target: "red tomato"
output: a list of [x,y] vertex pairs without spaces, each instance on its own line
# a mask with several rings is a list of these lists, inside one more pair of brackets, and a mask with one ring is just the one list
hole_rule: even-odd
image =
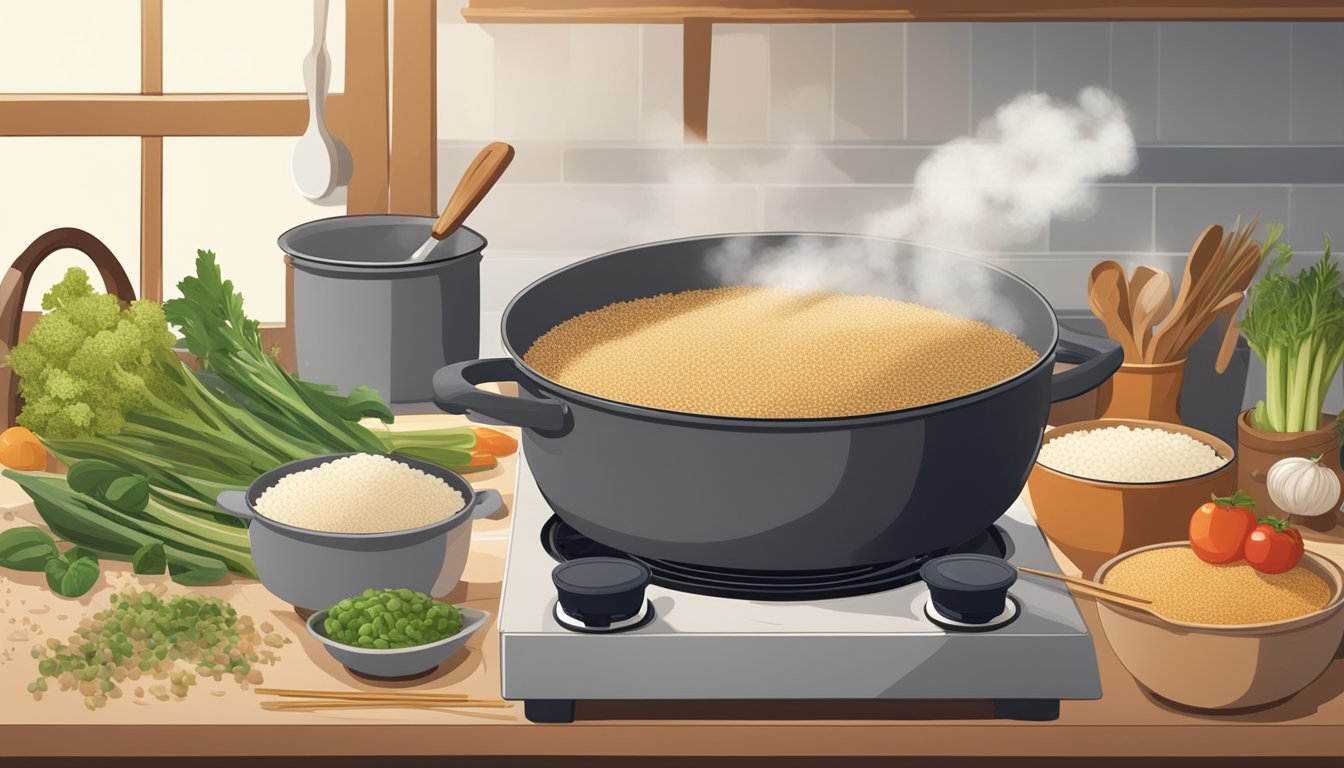
[[1245,557],[1249,564],[1257,570],[1264,573],[1282,573],[1294,569],[1303,557],[1304,543],[1299,531],[1292,527],[1287,520],[1271,517],[1260,519],[1260,524],[1250,533],[1245,545]]
[[1241,489],[1229,497],[1214,497],[1212,501],[1199,507],[1191,518],[1189,532],[1191,548],[1200,559],[1211,564],[1228,564],[1243,559],[1248,536],[1258,523],[1254,510],[1254,501]]

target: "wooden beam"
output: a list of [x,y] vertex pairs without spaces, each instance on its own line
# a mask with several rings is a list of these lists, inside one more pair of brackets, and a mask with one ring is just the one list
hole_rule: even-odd
[[[304,94],[189,94],[143,95],[68,94],[54,95],[26,94],[0,94],[0,136],[299,136],[306,128],[308,107]],[[348,125],[344,94],[334,94],[328,100],[328,114],[333,130],[343,135]]]
[[472,0],[461,13],[468,22],[489,23],[681,23],[687,19],[706,19],[717,22],[766,23],[835,23],[889,21],[1053,21],[1076,20],[1111,21],[1160,20],[1311,20],[1344,19],[1344,4],[1336,0],[1288,0],[1284,2],[1261,0],[834,0],[825,3],[818,0],[737,0],[708,5],[702,1],[652,0]]
[[[139,298],[162,302],[164,294],[163,273],[163,138],[159,136],[145,136],[141,138],[140,232],[141,248],[140,257]],[[163,11],[162,0],[141,0],[141,94],[157,95],[162,93],[163,55]]]
[[706,20],[686,20],[683,26],[683,103],[684,137],[687,142],[704,141],[707,136],[710,91],[713,23]]
[[384,213],[388,211],[389,136],[388,71],[388,0],[359,0],[346,3],[346,33],[345,96],[347,103],[347,128],[341,137],[353,157],[353,174],[347,190],[347,214]]
[[389,210],[398,214],[437,215],[436,186],[436,79],[435,73],[436,0],[397,0],[393,6],[393,31],[391,153],[389,166],[390,188]]

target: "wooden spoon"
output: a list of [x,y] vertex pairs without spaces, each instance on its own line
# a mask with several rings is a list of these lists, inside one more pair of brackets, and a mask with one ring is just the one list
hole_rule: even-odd
[[1162,326],[1156,333],[1153,340],[1154,354],[1149,362],[1168,362],[1164,350],[1169,350],[1173,344],[1169,337],[1183,333],[1183,327],[1192,321],[1191,314],[1197,304],[1198,298],[1197,289],[1211,262],[1218,253],[1223,240],[1223,228],[1219,225],[1211,225],[1200,234],[1186,260],[1182,281],[1173,307]]
[[456,231],[500,178],[513,158],[515,150],[508,143],[495,142],[488,145],[479,153],[465,172],[441,214],[433,226],[429,237],[407,261],[412,262],[423,261],[438,243]]
[[1219,374],[1224,373],[1229,365],[1237,344],[1239,335],[1240,319],[1238,315],[1234,313],[1228,323],[1215,363],[1215,371]]
[[1139,357],[1134,341],[1127,284],[1123,267],[1112,259],[1097,263],[1090,274],[1088,288],[1089,304],[1093,312],[1103,323],[1110,338],[1123,346],[1125,360],[1137,361]]
[[1189,349],[1208,329],[1215,321],[1226,315],[1234,315],[1242,302],[1244,294],[1238,293],[1226,296],[1208,312],[1196,320],[1193,324],[1187,325],[1185,331],[1178,337],[1174,338],[1168,353],[1179,357],[1184,356]]
[[1134,311],[1132,320],[1136,346],[1140,356],[1147,360],[1155,327],[1170,309],[1173,303],[1171,275],[1164,271],[1141,267],[1138,269],[1149,269],[1153,274],[1142,286],[1134,300]]

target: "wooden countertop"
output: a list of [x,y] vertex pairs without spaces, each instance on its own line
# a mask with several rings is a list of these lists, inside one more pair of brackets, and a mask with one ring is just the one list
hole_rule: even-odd
[[[183,701],[134,700],[129,694],[97,711],[87,711],[77,693],[52,690],[37,702],[24,689],[37,675],[28,649],[52,636],[63,638],[81,617],[106,605],[109,593],[133,582],[164,583],[171,593],[191,591],[162,577],[138,578],[117,563],[104,563],[104,576],[92,593],[73,601],[48,591],[42,574],[0,571],[0,602],[5,640],[0,645],[0,755],[14,757],[300,755],[344,756],[379,755],[634,756],[1040,756],[1339,756],[1344,747],[1344,649],[1321,679],[1282,705],[1254,713],[1218,716],[1177,712],[1142,693],[1109,650],[1089,601],[1080,605],[1095,638],[1104,694],[1099,701],[1063,701],[1060,720],[1042,723],[991,720],[980,702],[580,702],[574,725],[536,725],[524,720],[522,705],[476,711],[354,710],[335,712],[270,712],[259,708],[260,697],[229,682],[202,681]],[[307,634],[293,610],[250,580],[194,590],[224,598],[257,622],[269,621],[294,642],[281,648],[277,665],[263,667],[266,685],[296,688],[375,688],[346,674]],[[463,582],[449,600],[497,613],[509,520],[478,520]],[[416,690],[462,691],[478,698],[499,699],[499,642],[493,624]],[[0,489],[1,528],[40,522],[18,489],[6,481]],[[470,477],[479,486],[499,489],[512,504],[514,457],[492,471]],[[1344,536],[1323,540],[1317,534],[1313,547],[1344,559]],[[453,417],[408,417],[405,425],[444,424]]]

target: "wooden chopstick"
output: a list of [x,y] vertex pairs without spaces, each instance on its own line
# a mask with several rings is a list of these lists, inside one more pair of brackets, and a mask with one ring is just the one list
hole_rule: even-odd
[[340,691],[330,691],[260,687],[255,689],[256,694],[296,698],[330,699],[337,700],[362,700],[411,699],[430,701],[457,701],[470,699],[467,694],[451,692],[397,691],[362,691],[358,690]]
[[1143,604],[1152,604],[1151,600],[1125,592],[1106,587],[1096,582],[1077,577],[1019,566],[1017,570],[1021,572],[1065,582],[1074,586]]
[[431,708],[435,709],[506,708],[512,706],[509,702],[492,700],[454,700],[430,701],[414,699],[402,700],[349,700],[273,701],[262,702],[262,708],[269,711],[313,710],[329,709],[374,708]]

